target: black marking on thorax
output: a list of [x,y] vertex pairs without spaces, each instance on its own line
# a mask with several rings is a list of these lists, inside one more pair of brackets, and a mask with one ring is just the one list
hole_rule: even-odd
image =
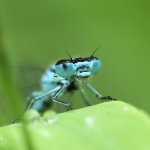
[[55,73],[56,73],[55,69],[51,67],[49,67],[49,71]]
[[77,90],[77,88],[75,84],[75,81],[72,81],[70,85],[67,87],[67,91],[70,92],[75,91],[73,90]]

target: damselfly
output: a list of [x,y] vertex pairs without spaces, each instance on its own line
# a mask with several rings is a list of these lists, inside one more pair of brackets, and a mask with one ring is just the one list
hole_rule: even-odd
[[60,104],[68,108],[68,109],[72,109],[71,104],[60,99],[61,96],[68,92],[70,93],[76,90],[79,90],[82,96],[84,101],[86,105],[91,105],[91,103],[84,89],[84,87],[86,88],[94,94],[98,99],[103,100],[115,100],[117,99],[110,97],[112,96],[103,96],[89,83],[88,83],[86,79],[93,75],[97,74],[101,68],[101,60],[94,56],[94,52],[90,57],[85,57],[83,58],[79,57],[77,58],[73,58],[68,54],[70,58],[68,59],[63,59],[56,62],[56,64],[49,67],[48,68],[44,74],[41,79],[41,89],[40,91],[36,91],[32,93],[32,97],[33,97],[29,103],[28,108],[29,109],[33,108],[40,112],[42,112],[49,108],[52,102]]

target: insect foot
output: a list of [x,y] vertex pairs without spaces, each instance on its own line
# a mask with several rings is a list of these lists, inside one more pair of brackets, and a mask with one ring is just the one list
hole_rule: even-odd
[[12,122],[12,124],[14,124],[20,122],[22,120],[19,118],[15,118]]
[[67,110],[73,110],[73,109],[70,103],[66,103]]
[[110,96],[104,96],[99,99],[106,100],[117,100],[117,99]]

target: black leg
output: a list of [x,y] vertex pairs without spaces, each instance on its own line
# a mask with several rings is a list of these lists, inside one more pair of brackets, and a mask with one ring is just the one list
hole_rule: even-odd
[[110,96],[103,96],[99,99],[106,100],[117,100],[117,99]]

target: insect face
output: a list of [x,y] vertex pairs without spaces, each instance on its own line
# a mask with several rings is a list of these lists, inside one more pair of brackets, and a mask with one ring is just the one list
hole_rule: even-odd
[[60,76],[64,78],[68,78],[69,77],[74,76],[82,78],[88,77],[92,75],[93,74],[95,74],[100,70],[101,64],[100,60],[98,58],[91,56],[93,57],[80,58],[70,59],[60,60],[56,63],[55,67],[56,73]]
[[78,62],[74,64],[75,68],[76,68],[75,71],[75,76],[80,77],[82,78],[83,76],[83,78],[88,77],[91,75],[90,64],[90,62],[86,61],[82,62]]
[[88,57],[86,58],[77,58],[73,61],[75,62],[74,65],[76,69],[75,70],[75,74],[78,78],[79,77],[83,78],[88,77],[92,75],[97,73],[99,70],[101,66],[101,63],[99,59],[95,57]]

